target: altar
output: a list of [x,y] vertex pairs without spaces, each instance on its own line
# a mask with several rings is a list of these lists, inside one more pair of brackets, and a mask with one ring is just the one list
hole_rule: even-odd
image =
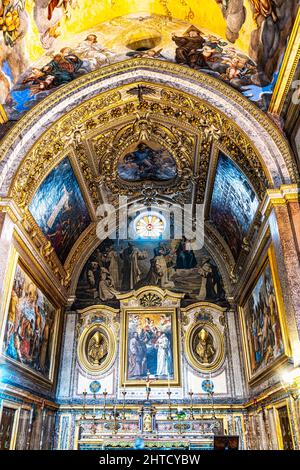
[[224,423],[222,418],[215,416],[204,418],[202,414],[194,413],[193,408],[182,410],[175,409],[170,415],[169,409],[162,409],[158,410],[147,400],[140,408],[129,412],[115,407],[102,413],[99,417],[86,415],[78,417],[76,425],[76,441],[75,448],[79,450],[135,449],[160,450],[173,450],[178,449],[193,450],[213,450],[214,437],[224,433]]
[[76,314],[77,326],[76,347],[73,351],[74,377],[72,384],[72,398],[68,395],[60,407],[59,430],[57,448],[62,449],[119,449],[123,448],[172,449],[213,449],[214,436],[237,434],[240,438],[240,448],[244,447],[244,414],[241,405],[228,403],[228,391],[231,386],[231,369],[226,347],[226,334],[231,334],[232,330],[226,328],[225,308],[206,302],[199,302],[182,307],[182,294],[164,290],[156,286],[149,286],[124,294],[118,294],[119,309],[102,305],[89,307]]

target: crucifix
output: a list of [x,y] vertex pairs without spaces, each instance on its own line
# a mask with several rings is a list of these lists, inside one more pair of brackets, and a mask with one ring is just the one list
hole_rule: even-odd
[[146,400],[148,401],[150,396],[151,388],[150,386],[152,382],[150,379],[150,372],[148,369],[147,373],[146,382]]

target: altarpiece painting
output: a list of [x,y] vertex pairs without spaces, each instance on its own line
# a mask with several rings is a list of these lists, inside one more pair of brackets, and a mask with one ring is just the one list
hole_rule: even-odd
[[160,310],[151,309],[147,310],[129,310],[124,312],[124,325],[123,350],[121,364],[122,382],[131,385],[143,385],[148,377],[153,385],[177,384],[179,379],[178,362],[178,347],[177,328],[176,311],[172,309],[166,309]]

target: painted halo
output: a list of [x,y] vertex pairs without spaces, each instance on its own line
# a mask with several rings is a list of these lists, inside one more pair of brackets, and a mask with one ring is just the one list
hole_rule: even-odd
[[205,371],[211,371],[217,369],[223,361],[224,357],[224,341],[223,336],[218,328],[213,323],[205,321],[201,321],[191,325],[186,334],[185,339],[185,346],[186,356],[189,363],[194,369]]
[[103,373],[110,368],[115,358],[116,352],[116,341],[112,330],[108,327],[101,324],[94,323],[94,324],[88,326],[84,329],[79,338],[77,352],[79,364],[86,372],[93,374]]

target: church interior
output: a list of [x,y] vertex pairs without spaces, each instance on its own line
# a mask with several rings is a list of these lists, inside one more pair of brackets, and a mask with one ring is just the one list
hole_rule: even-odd
[[114,450],[127,449],[164,450],[233,448],[241,450],[300,450],[300,185],[300,12],[298,0],[0,0],[0,450]]

